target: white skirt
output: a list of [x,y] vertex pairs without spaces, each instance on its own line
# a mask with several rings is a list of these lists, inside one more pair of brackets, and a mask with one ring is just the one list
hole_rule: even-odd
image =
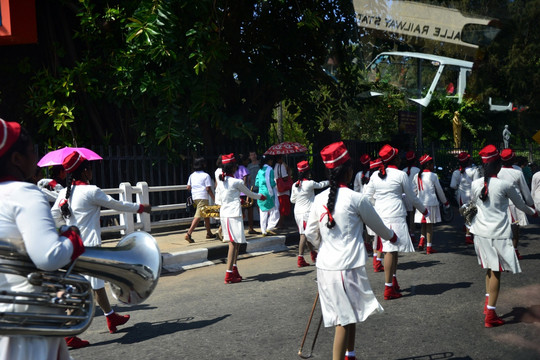
[[372,313],[379,313],[384,311],[382,307],[377,300],[371,288],[364,266],[355,269],[336,271],[317,269],[317,281],[323,319],[325,327],[330,327],[339,325],[344,326],[349,324],[353,324],[365,321]]
[[222,228],[223,237],[224,241],[228,241],[236,243],[247,243],[245,236],[244,230],[244,226],[242,216],[238,217],[220,217],[220,220]]
[[393,230],[396,234],[398,238],[396,242],[392,243],[388,240],[381,239],[383,246],[382,252],[415,252],[415,250],[411,240],[407,223],[405,217],[393,217],[395,218],[382,219],[385,225],[389,228]]
[[69,354],[67,346],[64,337],[29,336],[0,336],[0,360],[26,360],[30,359],[35,360],[47,360],[51,359],[62,360],[72,360]]
[[441,222],[440,206],[428,206],[427,207],[429,211],[429,216],[425,217],[425,221],[423,221],[424,216],[417,210],[415,211],[414,220],[415,223],[437,223]]
[[490,239],[475,235],[474,244],[479,264],[485,269],[490,269],[494,271],[509,271],[513,273],[520,273],[521,271],[520,265],[513,246],[512,239]]
[[295,211],[294,215],[298,230],[300,235],[302,235],[304,234],[307,221],[309,214],[309,212],[305,213],[296,213]]

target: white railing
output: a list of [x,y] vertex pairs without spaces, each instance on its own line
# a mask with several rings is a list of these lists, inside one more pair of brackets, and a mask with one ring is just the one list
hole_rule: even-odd
[[[152,229],[177,225],[183,225],[192,223],[193,217],[162,220],[151,222],[150,214],[146,213],[138,214],[120,212],[108,209],[100,212],[100,216],[119,216],[118,225],[105,226],[101,228],[102,233],[111,232],[119,232],[122,234],[128,234],[136,230],[143,230],[150,233]],[[124,182],[119,185],[119,188],[103,189],[104,192],[109,195],[118,195],[119,200],[130,202],[143,203],[150,203],[150,198],[149,194],[153,192],[180,191],[187,191],[187,185],[155,186],[151,187],[145,182],[139,182],[133,187],[130,183]],[[179,210],[186,209],[186,203],[178,203],[174,204],[168,204],[156,205],[152,204],[152,213],[164,211]]]

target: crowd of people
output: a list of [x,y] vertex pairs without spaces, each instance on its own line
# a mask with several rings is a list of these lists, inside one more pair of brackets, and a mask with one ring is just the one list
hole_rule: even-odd
[[[434,225],[441,222],[441,208],[450,206],[436,173],[434,158],[426,153],[418,158],[412,150],[404,154],[405,166],[401,166],[402,157],[398,149],[388,144],[383,146],[373,160],[369,154],[359,156],[360,171],[354,173],[354,161],[342,141],[325,146],[320,152],[328,180],[313,180],[310,163],[304,159],[296,163],[295,172],[285,163],[282,156],[225,154],[218,156],[214,180],[206,171],[206,158],[196,158],[187,185],[197,211],[185,236],[187,242],[194,243],[193,232],[203,218],[209,240],[218,237],[229,244],[224,284],[233,284],[243,281],[237,265],[240,245],[246,242],[246,234],[274,235],[292,215],[300,236],[297,260],[297,267],[311,266],[304,257],[307,248],[317,269],[318,292],[325,326],[335,328],[333,359],[355,360],[356,324],[364,321],[372,314],[383,311],[367,277],[368,254],[373,253],[373,272],[384,272],[384,301],[402,297],[397,275],[399,253],[425,250],[428,255],[436,253]],[[36,170],[36,158],[29,134],[17,123],[0,120],[0,192],[3,200],[0,204],[0,238],[15,239],[23,243],[30,260],[37,268],[49,271],[59,269],[69,264],[84,252],[85,246],[101,246],[100,220],[99,215],[101,207],[132,213],[151,212],[150,205],[115,200],[91,183],[92,169],[88,161],[78,152],[73,152],[55,169],[53,179],[40,179]],[[477,214],[464,224],[465,242],[474,246],[479,264],[486,271],[485,282],[484,327],[502,326],[505,322],[495,314],[502,272],[520,273],[519,228],[528,224],[527,216],[539,216],[535,206],[540,206],[540,172],[531,176],[530,187],[521,168],[514,166],[516,156],[510,147],[501,151],[489,144],[479,152],[483,167],[473,167],[470,153],[458,153],[459,168],[453,172],[450,185],[460,206],[473,204]],[[67,349],[88,346],[88,342],[77,337],[58,338],[33,336],[0,336],[0,359],[46,358],[51,354],[60,359],[70,359]],[[108,330],[113,333],[131,317],[115,313],[109,302],[102,280],[87,276],[95,295],[96,301],[104,313]],[[24,276],[0,273],[0,290],[39,291],[39,286],[34,285]],[[219,205],[219,230],[212,233],[209,218],[203,215],[203,208],[213,203]],[[7,304],[0,304],[0,311],[24,311],[33,305]],[[255,229],[254,212],[258,208],[260,232]],[[421,233],[416,244],[416,229]],[[249,229],[243,228],[245,218]]]

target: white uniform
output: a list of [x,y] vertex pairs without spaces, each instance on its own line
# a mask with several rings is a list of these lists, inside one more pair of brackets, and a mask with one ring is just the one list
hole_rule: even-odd
[[478,257],[478,261],[484,268],[496,271],[511,271],[515,273],[521,272],[519,264],[512,242],[512,234],[511,225],[508,216],[509,199],[519,208],[529,215],[535,215],[535,210],[527,206],[512,184],[506,180],[495,178],[490,178],[488,189],[488,198],[485,202],[480,199],[480,195],[484,184],[484,178],[475,180],[472,184],[471,193],[472,200],[476,203],[478,211],[471,224],[470,232],[475,235],[475,249]]
[[367,177],[368,181],[370,176],[370,171],[366,171],[365,175],[362,171],[359,171],[356,175],[354,180],[353,187],[354,191],[361,193],[363,193],[364,185],[362,182],[362,179]]
[[471,187],[472,182],[480,177],[479,172],[477,168],[470,167],[466,167],[463,175],[459,170],[455,170],[452,175],[450,185],[452,189],[456,190],[456,200],[459,206],[466,204],[470,201]]
[[[498,178],[503,179],[513,184],[517,191],[522,197],[525,202],[529,206],[533,206],[534,202],[532,198],[531,192],[529,189],[522,171],[512,168],[502,167],[497,176]],[[524,212],[516,208],[513,202],[510,200],[508,209],[509,213],[510,221],[514,224],[525,226],[529,224],[527,217]]]
[[372,175],[370,181],[366,187],[365,194],[375,200],[375,209],[386,225],[396,232],[398,239],[395,243],[383,240],[383,252],[414,252],[414,247],[411,240],[406,220],[407,212],[402,197],[403,193],[410,198],[415,208],[419,209],[423,214],[426,209],[412,189],[410,182],[406,173],[393,167],[386,168],[387,176],[383,179],[380,178],[377,171]]
[[[58,235],[54,222],[50,214],[50,206],[45,197],[37,186],[25,182],[13,181],[0,182],[0,239],[10,239],[16,242],[22,241],[27,253],[32,261],[38,268],[48,271],[54,271],[68,264],[73,253],[73,246],[70,240]],[[4,360],[51,359],[70,359],[65,340],[61,337],[24,336],[0,336],[0,359]],[[40,291],[40,287],[30,285],[25,277],[0,273],[0,290],[6,290],[35,293]],[[19,312],[44,310],[45,308],[34,309],[24,305],[5,304],[0,304],[0,312]]]
[[383,310],[375,297],[366,274],[365,266],[367,257],[362,236],[364,223],[373,229],[384,239],[390,239],[395,233],[386,227],[367,197],[347,188],[339,188],[336,198],[334,211],[332,215],[336,224],[331,230],[327,226],[328,216],[326,206],[328,201],[329,189],[316,196],[310,212],[305,232],[307,239],[319,249],[317,259],[317,280],[324,322],[326,327],[351,324],[363,321],[374,312],[379,312]]
[[257,194],[249,190],[245,185],[243,180],[228,176],[227,175],[223,181],[219,181],[218,185],[219,203],[221,204],[220,211],[220,219],[224,240],[239,243],[246,243],[243,222],[240,194],[243,193],[254,199],[260,199],[261,194]]
[[535,206],[536,209],[540,209],[540,171],[534,174],[532,178],[531,187],[531,195],[532,195]]
[[421,178],[421,182],[419,182],[419,172],[414,177],[412,183],[413,189],[422,203],[428,208],[430,213],[428,217],[424,217],[417,209],[414,219],[415,223],[421,223],[425,221],[427,223],[436,223],[441,222],[441,219],[439,203],[439,199],[443,204],[447,202],[444,192],[440,184],[437,174],[434,173],[427,170],[423,170]]
[[[63,218],[59,204],[65,199],[67,189],[63,189],[60,193],[54,205],[50,210],[55,221],[58,226],[65,224],[69,226],[73,225],[78,227],[81,233],[81,237],[85,246],[101,246],[101,237],[100,214],[101,207],[123,212],[130,212],[135,213],[140,210],[140,205],[135,203],[119,201],[106,194],[98,187],[94,185],[90,185],[77,182],[79,184],[71,186],[71,195],[68,201],[72,214],[68,219]],[[90,276],[85,276],[91,283],[94,290],[100,289],[104,287],[104,281]]]
[[300,235],[304,234],[304,231],[308,216],[315,197],[314,190],[324,188],[329,185],[329,181],[316,182],[312,180],[302,180],[298,187],[297,183],[293,184],[291,191],[291,203],[295,203],[294,212],[295,218],[299,231]]
[[[415,166],[411,166],[409,170],[409,167],[404,168],[402,171],[406,173],[412,186],[414,176],[420,172],[419,168]],[[403,195],[403,200],[405,204],[407,212],[412,212],[414,209],[412,201],[404,194]],[[409,173],[407,174],[408,169]]]

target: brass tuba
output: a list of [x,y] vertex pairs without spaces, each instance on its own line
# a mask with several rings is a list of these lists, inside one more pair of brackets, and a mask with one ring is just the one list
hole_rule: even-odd
[[113,248],[87,247],[84,254],[77,259],[67,270],[63,269],[53,272],[42,271],[36,268],[27,256],[22,241],[15,241],[0,239],[0,273],[26,277],[29,283],[37,287],[38,291],[27,292],[0,290],[0,335],[74,336],[85,331],[91,323],[94,313],[93,292],[89,282],[81,274],[97,277],[110,282],[112,295],[121,302],[128,304],[139,304],[150,296],[157,284],[161,271],[162,259],[156,240],[148,233],[137,231],[126,236]]

